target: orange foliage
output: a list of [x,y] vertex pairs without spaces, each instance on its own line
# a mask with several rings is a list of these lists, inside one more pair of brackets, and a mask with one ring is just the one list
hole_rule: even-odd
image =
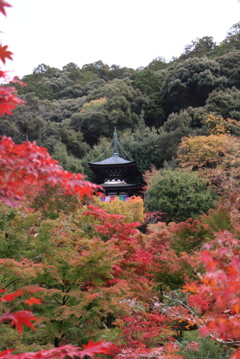
[[205,177],[214,188],[217,193],[226,197],[232,190],[240,185],[239,177],[240,155],[239,157],[240,149],[240,138],[227,134],[211,134],[208,136],[183,137],[178,150],[176,160],[180,168],[195,170],[199,171],[201,175]]
[[84,103],[83,107],[81,108],[80,112],[83,112],[89,109],[97,109],[101,108],[106,102],[107,100],[104,96],[103,98],[95,99],[97,100],[92,100],[89,102]]

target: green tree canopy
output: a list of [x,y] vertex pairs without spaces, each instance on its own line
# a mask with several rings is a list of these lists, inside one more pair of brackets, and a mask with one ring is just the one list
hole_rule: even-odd
[[91,145],[96,144],[100,136],[112,137],[114,127],[121,128],[121,130],[128,128],[135,129],[139,122],[139,116],[142,110],[142,107],[146,100],[139,90],[135,90],[127,80],[122,80],[116,79],[90,92],[85,103],[80,111],[74,114],[71,118],[71,126],[77,131],[83,132],[85,140]]
[[218,91],[216,90],[209,94],[205,107],[207,113],[211,113],[212,112],[225,118],[229,117],[234,118],[238,120],[240,120],[240,90],[234,87],[230,89],[228,88],[223,91],[223,90]]
[[231,88],[232,87],[234,86],[240,89],[240,70],[239,66],[240,58],[240,51],[235,50],[231,51],[228,51],[225,55],[218,57],[214,59],[220,64],[220,68],[221,74],[227,78],[227,87]]
[[168,64],[164,58],[160,56],[157,57],[150,62],[146,68],[151,70],[154,71],[158,71],[164,69],[168,66]]
[[170,161],[173,157],[177,150],[177,147],[180,142],[182,137],[193,133],[192,125],[193,123],[193,117],[188,110],[184,110],[179,113],[172,113],[162,127],[156,143],[156,159],[157,157],[156,165],[158,169],[163,165],[164,161]]
[[237,23],[232,25],[230,29],[228,30],[226,38],[225,38],[221,44],[222,48],[226,51],[238,49],[236,50],[240,50],[240,22]]
[[207,213],[209,209],[214,207],[216,197],[212,190],[207,188],[207,181],[203,180],[198,174],[193,172],[168,169],[157,171],[151,179],[147,189],[146,198],[146,207],[148,211],[159,211],[167,213],[166,219],[168,222],[173,221],[177,222],[184,221],[189,218],[196,218],[203,213]]
[[212,36],[205,36],[201,38],[197,38],[196,40],[192,40],[190,44],[185,46],[185,48],[184,52],[180,57],[180,59],[186,59],[192,57],[199,57],[208,56],[208,57],[213,55],[217,45]]
[[227,81],[226,77],[222,76],[220,70],[220,64],[214,60],[212,60],[205,58],[189,58],[178,65],[172,70],[169,73],[165,80],[163,87],[163,94],[164,106],[166,113],[177,112],[181,109],[184,109],[190,106],[196,107],[203,106],[210,92],[211,92],[215,89],[220,89],[226,87]]
[[160,93],[163,81],[163,78],[159,74],[147,69],[134,73],[132,77],[133,80],[132,85],[133,87],[139,89],[142,93],[148,97],[150,101],[144,107],[144,111],[145,111],[144,115],[145,123],[149,126],[153,126],[157,128],[162,125],[165,119],[162,103],[162,99]]

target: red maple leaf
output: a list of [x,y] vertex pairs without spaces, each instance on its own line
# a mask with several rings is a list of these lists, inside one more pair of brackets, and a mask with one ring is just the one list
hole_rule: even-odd
[[38,353],[36,353],[36,359],[41,359],[58,358],[63,359],[67,357],[69,357],[73,359],[80,356],[79,354],[81,353],[81,348],[77,347],[74,346],[70,344],[71,345],[67,345],[52,349],[48,350],[43,350]]
[[10,302],[12,301],[23,294],[23,290],[20,289],[10,294],[7,294],[0,298],[0,302],[4,302],[6,301]]
[[[9,45],[2,46],[1,44],[0,46],[0,60],[5,64],[7,58],[11,60],[13,60],[12,57],[13,53],[11,51],[7,50],[8,46]],[[1,6],[1,2],[0,4]]]
[[34,325],[33,327],[32,321],[34,321],[38,319],[29,311],[21,310],[23,311],[19,311],[12,313],[7,313],[0,317],[0,323],[11,321],[11,326],[16,326],[16,328],[21,334],[23,330],[23,325],[25,325],[35,330]]
[[82,359],[85,355],[87,355],[93,357],[94,357],[94,354],[110,354],[110,350],[113,346],[114,345],[110,342],[104,342],[102,341],[94,343],[91,339],[87,345],[82,345],[84,349],[79,353]]
[[10,4],[2,0],[0,0],[0,12],[5,16],[6,16],[6,12],[5,7],[12,7]]
[[22,86],[27,87],[27,84],[22,81],[19,80],[18,76],[16,76],[9,82],[16,83],[17,83]]
[[21,105],[25,102],[22,99],[18,98],[18,96],[13,92],[16,92],[16,89],[13,87],[6,87],[0,86],[0,115],[3,116],[4,116],[6,112],[7,114],[12,115],[12,111],[11,110],[16,108],[16,105]]
[[6,72],[1,70],[0,71],[0,78],[3,78],[7,80],[8,76]]
[[23,303],[33,306],[31,305],[37,304],[41,304],[42,302],[42,300],[34,297],[32,297],[30,298]]
[[[48,359],[50,358],[55,359],[53,358],[63,359],[67,357],[69,357],[73,359],[77,357],[79,357],[83,358],[83,357],[88,354],[81,354],[85,351],[80,348],[81,347],[76,347],[72,345],[67,345],[63,346],[48,350],[42,350],[38,352],[28,352],[14,355],[10,353],[14,350],[6,350],[0,353],[0,358],[5,359]],[[93,349],[93,352],[89,352],[88,356],[89,354],[92,358],[95,352],[96,353]],[[91,346],[94,345],[99,344],[100,343],[94,343],[91,341]],[[85,346],[88,346],[90,343],[87,343],[89,344]]]
[[1,200],[10,205],[15,206],[21,201],[26,194],[26,191],[34,185],[44,186],[46,184],[54,184],[62,187],[65,192],[69,194],[89,195],[91,196],[94,191],[98,191],[100,187],[84,180],[84,176],[81,174],[73,174],[64,170],[58,163],[56,160],[52,159],[45,148],[37,146],[36,143],[26,142],[19,145],[15,144],[12,139],[4,136],[0,140],[0,200]]
[[7,349],[3,351],[0,353],[0,358],[3,357],[8,356],[12,351],[13,353],[14,349]]

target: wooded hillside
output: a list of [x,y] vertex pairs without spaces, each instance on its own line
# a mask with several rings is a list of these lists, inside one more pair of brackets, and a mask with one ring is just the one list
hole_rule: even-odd
[[[99,156],[111,141],[114,127],[117,128],[119,140],[124,148],[136,162],[142,174],[153,165],[160,169],[166,161],[174,160],[177,148],[183,136],[201,136],[208,135],[206,121],[210,114],[225,119],[240,120],[240,22],[230,28],[225,38],[220,44],[216,44],[211,36],[196,39],[186,46],[181,56],[169,62],[160,57],[156,58],[145,68],[134,69],[113,65],[109,65],[99,61],[79,67],[73,63],[66,64],[62,69],[52,68],[45,64],[41,64],[22,79],[28,87],[16,85],[19,95],[25,100],[25,105],[15,109],[13,117],[7,116],[2,121],[0,135],[10,136],[18,143],[29,140],[47,148],[51,155],[61,163],[64,168],[73,172],[82,172],[92,180],[96,180],[88,169],[87,161],[92,161]],[[235,136],[239,136],[239,131],[233,126],[228,131]]]

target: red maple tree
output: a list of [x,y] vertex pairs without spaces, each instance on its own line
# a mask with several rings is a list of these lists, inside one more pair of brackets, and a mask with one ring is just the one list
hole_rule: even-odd
[[[63,170],[61,166],[49,155],[46,149],[38,146],[34,143],[28,142],[18,145],[13,142],[11,138],[2,137],[0,141],[0,200],[12,206],[16,206],[24,200],[25,193],[28,187],[32,185],[44,185],[48,183],[54,185],[58,185],[64,188],[66,193],[78,194],[81,196],[86,195],[90,195],[100,187],[84,180],[83,174],[73,174]],[[0,357],[6,359],[15,359],[36,358],[40,359],[53,358],[78,357],[82,358],[87,355],[92,357],[96,354],[109,354],[112,346],[111,342],[100,342],[96,343],[90,341],[83,348],[75,347],[71,345],[62,346],[51,350],[44,350],[34,353],[22,353],[16,355],[12,354],[13,349],[8,349],[0,353]],[[13,311],[5,308],[1,308],[0,323],[10,322],[11,326],[15,326],[18,331],[22,333],[24,324],[29,327],[35,329],[32,322],[38,319],[28,310],[21,310]],[[7,114],[12,115],[12,110],[18,105],[22,105],[24,101],[17,96],[15,87],[0,86],[0,116]],[[0,299],[0,307],[4,303],[11,302],[25,294],[24,289],[20,289],[12,293],[4,294]],[[12,59],[12,52],[8,51],[8,46],[0,45],[0,60],[5,64],[6,59]],[[0,12],[6,16],[6,7],[12,7],[8,2],[0,0]],[[27,305],[40,304],[40,300],[34,297],[24,301]],[[0,70],[0,79],[10,82],[5,71]],[[18,82],[24,85],[16,77],[11,82]],[[2,294],[6,290],[1,290]],[[29,289],[29,293],[34,292]]]
[[29,187],[37,185],[42,187],[47,184],[54,186],[59,186],[63,188],[66,194],[77,194],[81,197],[85,195],[91,196],[93,193],[99,191],[101,187],[84,180],[83,174],[74,174],[64,170],[49,154],[46,149],[28,141],[21,144],[15,144],[11,138],[3,136],[0,140],[0,200],[11,206],[15,206],[22,203]]

